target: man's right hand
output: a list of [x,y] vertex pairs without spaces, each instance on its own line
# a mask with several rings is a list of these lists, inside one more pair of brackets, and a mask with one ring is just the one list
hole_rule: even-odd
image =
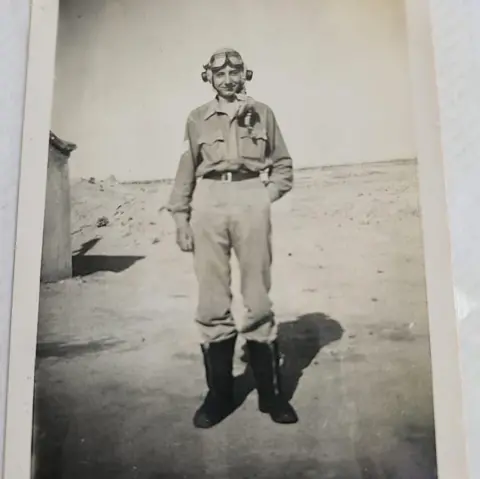
[[176,235],[176,242],[180,249],[184,252],[192,252],[194,245],[193,236],[193,232],[191,227],[189,223],[187,221],[177,224]]

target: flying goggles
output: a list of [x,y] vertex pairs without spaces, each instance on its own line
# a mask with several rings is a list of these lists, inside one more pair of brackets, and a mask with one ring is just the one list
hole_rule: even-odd
[[[204,70],[202,73],[202,80],[205,82],[211,81],[211,76],[212,72],[218,71],[228,65],[232,68],[240,69],[243,71],[245,66],[242,58],[238,52],[234,51],[226,51],[224,52],[216,53],[212,55],[208,63],[209,64],[204,65]],[[245,80],[250,81],[253,76],[253,72],[248,69],[244,72]]]

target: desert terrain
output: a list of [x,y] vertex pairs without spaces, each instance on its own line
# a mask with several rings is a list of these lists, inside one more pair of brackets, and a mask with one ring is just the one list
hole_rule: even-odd
[[[272,298],[278,320],[285,386],[300,419],[296,425],[279,426],[256,410],[256,396],[239,340],[235,359],[236,391],[242,405],[228,418],[212,430],[194,430],[191,419],[205,392],[204,373],[193,316],[197,299],[191,256],[176,248],[173,222],[163,207],[172,185],[168,181],[143,184],[119,184],[112,178],[103,182],[90,178],[72,183],[72,234],[74,250],[74,278],[41,286],[38,338],[35,413],[39,429],[35,445],[40,479],[251,479],[255,478],[356,479],[436,479],[430,359],[421,223],[415,162],[396,162],[295,171],[295,187],[289,195],[273,205],[274,262]],[[234,311],[241,312],[241,299],[236,294]],[[234,268],[233,288],[238,292],[238,273]]]

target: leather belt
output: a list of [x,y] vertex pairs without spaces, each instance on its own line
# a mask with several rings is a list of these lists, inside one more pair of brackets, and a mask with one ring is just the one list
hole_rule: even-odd
[[260,176],[259,172],[245,171],[237,171],[227,172],[211,171],[202,176],[203,178],[229,182],[235,181],[239,181],[256,178]]

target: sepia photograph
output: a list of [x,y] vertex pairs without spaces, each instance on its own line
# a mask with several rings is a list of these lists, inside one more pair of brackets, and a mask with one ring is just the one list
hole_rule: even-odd
[[429,324],[408,41],[404,0],[301,0],[246,0],[241,3],[216,0],[60,0],[46,189],[36,355],[32,478],[41,479],[241,479],[264,478],[347,479],[437,479]]

